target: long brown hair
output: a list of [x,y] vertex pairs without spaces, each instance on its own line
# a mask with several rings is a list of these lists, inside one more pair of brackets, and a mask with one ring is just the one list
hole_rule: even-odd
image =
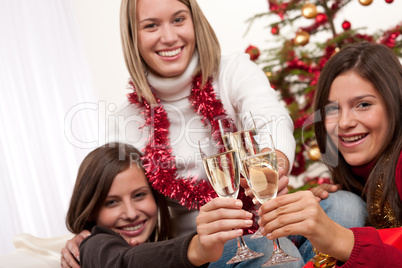
[[[118,143],[109,143],[90,152],[82,162],[79,169],[66,218],[66,224],[68,229],[73,233],[77,234],[84,230],[91,230],[96,224],[95,217],[104,203],[113,181],[116,175],[130,167],[130,165],[136,164],[138,168],[144,171],[141,162],[141,153],[135,148],[130,145]],[[168,207],[164,197],[151,187],[155,201],[158,208],[158,220],[157,225],[149,240],[152,242],[166,240],[173,237],[173,226],[171,222]]]
[[[392,50],[383,45],[362,42],[344,48],[330,58],[322,70],[318,81],[314,103],[314,111],[317,111],[314,125],[317,142],[322,154],[323,160],[331,171],[333,181],[342,185],[342,187],[362,196],[367,202],[367,206],[369,213],[374,200],[371,194],[376,188],[378,179],[383,175],[383,188],[381,204],[381,213],[384,213],[384,204],[388,201],[398,220],[402,222],[402,203],[397,190],[395,180],[395,170],[402,148],[402,65]],[[325,126],[325,107],[327,103],[331,85],[336,77],[350,70],[371,83],[386,102],[386,108],[390,123],[387,136],[383,144],[378,144],[381,148],[380,153],[375,160],[375,164],[366,183],[352,174],[350,167],[329,138]]]
[[[156,102],[147,81],[146,74],[147,67],[139,52],[138,45],[137,20],[137,0],[122,0],[120,12],[120,30],[124,57],[126,65],[132,81],[136,89],[139,99],[144,98],[151,104]],[[221,54],[219,42],[213,29],[203,13],[196,0],[177,0],[189,8],[192,15],[196,42],[196,48],[199,54],[199,62],[196,72],[202,71],[202,88],[208,78],[218,71],[219,67]]]

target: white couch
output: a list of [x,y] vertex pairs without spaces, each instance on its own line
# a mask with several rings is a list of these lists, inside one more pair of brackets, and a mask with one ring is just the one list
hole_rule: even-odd
[[60,268],[61,249],[63,248],[67,240],[71,239],[75,235],[71,234],[49,238],[40,238],[27,234],[18,234],[13,239],[15,250],[10,253],[6,254],[0,256],[0,268]]

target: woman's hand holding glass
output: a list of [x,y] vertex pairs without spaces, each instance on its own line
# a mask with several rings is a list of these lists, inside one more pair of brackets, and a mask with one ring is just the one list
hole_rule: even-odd
[[[219,197],[231,198],[236,199],[239,191],[240,183],[240,166],[241,164],[238,150],[229,150],[221,152],[221,146],[211,138],[205,138],[200,140],[199,141],[199,147],[205,170],[211,185]],[[230,264],[252,259],[265,255],[262,253],[255,252],[248,248],[241,235],[238,239],[238,247],[235,256],[226,263]]]
[[197,235],[190,244],[189,249],[189,254],[194,253],[194,258],[202,258],[198,263],[194,262],[193,264],[197,266],[206,262],[212,262],[218,260],[221,256],[224,248],[224,244],[229,240],[240,237],[242,234],[242,228],[247,228],[251,227],[253,223],[252,218],[252,213],[246,211],[242,209],[243,204],[241,200],[229,198],[220,198],[218,197],[209,202],[202,207],[201,208],[196,220],[197,224]]
[[[281,196],[264,203],[260,208],[258,213],[260,217],[258,224],[261,226],[261,233],[271,239],[293,235],[301,235],[307,238],[319,252],[323,252],[343,262],[349,258],[354,245],[354,236],[353,231],[340,225],[328,217],[311,191],[307,190],[293,193]],[[332,236],[337,237],[337,241],[342,241],[342,243],[334,243],[327,237]]]
[[[254,145],[247,150],[246,150],[243,158],[242,159],[242,165],[248,184],[256,199],[262,204],[276,197],[277,196],[279,179],[278,160],[274,144],[270,133],[267,133],[262,131],[257,134],[248,136],[244,142],[244,143]],[[262,265],[264,267],[295,261],[300,259],[286,254],[281,248],[279,242],[276,238],[273,242],[274,250],[272,255],[269,260]],[[260,230],[256,233],[255,237],[258,237]]]

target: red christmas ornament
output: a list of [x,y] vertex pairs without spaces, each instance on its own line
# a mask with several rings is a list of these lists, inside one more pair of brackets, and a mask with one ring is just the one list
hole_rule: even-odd
[[349,21],[345,20],[342,24],[342,28],[346,31],[350,29],[351,27],[351,23]]
[[337,10],[339,7],[339,3],[338,2],[334,2],[331,7],[331,10]]
[[274,35],[278,35],[280,31],[279,28],[279,26],[277,25],[273,26],[271,29],[271,33]]
[[327,21],[327,17],[326,14],[322,13],[319,13],[316,17],[315,19],[317,23],[322,23]]
[[385,0],[386,3],[392,3],[394,1],[392,0]]
[[260,52],[258,48],[254,46],[250,45],[246,50],[245,52],[249,54],[252,61],[257,60],[260,55]]
[[284,18],[284,16],[286,12],[288,7],[291,3],[290,2],[286,3],[280,3],[278,4],[276,0],[268,0],[269,6],[269,10],[274,13],[278,15],[281,19],[282,21]]

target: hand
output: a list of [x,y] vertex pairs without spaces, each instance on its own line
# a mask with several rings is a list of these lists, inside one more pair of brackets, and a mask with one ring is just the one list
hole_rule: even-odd
[[84,229],[81,233],[75,236],[71,239],[67,241],[65,246],[61,251],[61,267],[65,267],[80,268],[80,265],[78,264],[79,260],[79,246],[84,239],[91,234],[90,233],[90,232]]
[[196,220],[198,234],[191,240],[188,251],[188,256],[190,261],[193,265],[198,266],[208,262],[212,262],[217,260],[222,256],[224,245],[228,240],[236,238],[242,235],[242,228],[250,227],[252,224],[252,214],[241,209],[243,204],[240,199],[220,198],[216,198],[201,207],[200,212]]
[[320,201],[323,199],[329,198],[328,197],[330,192],[331,193],[332,193],[342,189],[340,184],[335,185],[333,184],[321,184],[309,190],[315,195],[315,196],[319,202]]
[[[288,193],[288,189],[287,186],[289,182],[289,178],[286,176],[285,175],[285,170],[281,168],[279,168],[278,172],[279,172],[278,191],[277,197],[278,196],[283,195]],[[245,190],[245,195],[250,197],[254,199],[253,200],[254,204],[255,204],[259,203],[257,199],[255,198],[253,193],[248,184],[246,179],[245,178],[241,178],[240,184]]]
[[281,170],[282,168],[283,172],[283,173],[280,172],[279,177],[283,176],[284,175],[288,174],[289,170],[289,163],[288,159],[286,155],[280,151],[276,150],[277,159],[278,163],[278,169]]
[[288,187],[289,179],[286,175],[285,170],[281,168],[280,167],[278,171],[279,173],[278,190],[277,196],[279,196],[284,195],[288,193]]
[[314,194],[310,191],[298,191],[298,192],[277,197],[264,203],[260,208],[258,213],[260,217],[258,222],[261,228],[261,233],[265,235],[270,239],[273,239],[290,235],[301,235],[306,237],[318,251],[328,254],[340,260],[344,261],[348,259],[353,248],[354,244],[354,236],[352,231],[339,225],[328,217],[319,204]]

